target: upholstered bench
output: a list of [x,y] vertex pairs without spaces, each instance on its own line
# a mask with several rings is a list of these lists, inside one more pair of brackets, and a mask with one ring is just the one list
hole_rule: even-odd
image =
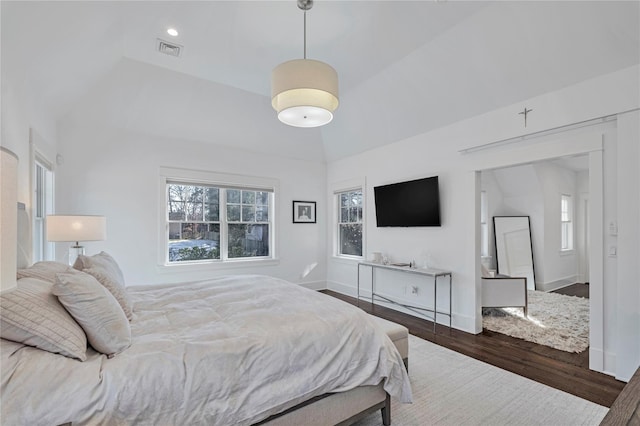
[[408,371],[408,329],[401,325],[376,316],[372,316],[379,327],[383,329],[390,338],[400,353]]

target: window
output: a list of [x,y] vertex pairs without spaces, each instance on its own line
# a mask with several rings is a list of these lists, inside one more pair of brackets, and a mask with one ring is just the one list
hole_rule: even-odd
[[358,189],[336,193],[338,209],[338,245],[337,254],[340,256],[362,256],[363,252],[363,197],[362,190]]
[[572,221],[573,209],[572,198],[570,195],[566,195],[562,194],[561,197],[561,250],[566,251],[573,250],[573,225]]
[[[164,196],[163,219],[165,226],[162,234],[161,263],[167,265],[198,263],[221,263],[229,261],[265,259],[274,259],[273,216],[275,185],[258,185],[256,180],[241,176],[225,175],[203,172],[193,172],[176,169],[161,168],[161,171],[173,177],[161,176],[161,182]],[[219,184],[215,181],[230,182],[236,179],[238,184]],[[202,182],[192,182],[194,177]]]
[[53,244],[46,241],[46,236],[45,221],[47,215],[53,214],[53,176],[52,167],[43,159],[37,154],[34,162],[33,205],[33,261],[36,262],[54,259]]
[[480,196],[480,214],[481,236],[481,256],[489,256],[489,227],[487,217],[488,219],[488,197],[486,191],[481,191]]

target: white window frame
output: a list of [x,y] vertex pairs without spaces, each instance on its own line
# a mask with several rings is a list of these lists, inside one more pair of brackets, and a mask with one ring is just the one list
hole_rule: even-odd
[[560,241],[560,250],[564,253],[570,252],[574,250],[574,228],[573,217],[574,213],[573,198],[570,194],[561,194],[560,199]]
[[32,174],[32,262],[55,260],[55,247],[53,242],[46,241],[46,216],[54,213],[54,171],[53,164],[44,157],[41,153],[33,149]]
[[[235,267],[245,267],[251,265],[278,264],[277,240],[277,216],[276,201],[279,188],[279,181],[272,178],[222,173],[166,167],[160,167],[158,191],[158,265],[161,271],[172,271]],[[265,191],[270,193],[269,202],[270,213],[269,222],[270,229],[269,238],[269,256],[234,258],[227,257],[227,250],[226,231],[223,232],[223,226],[227,226],[226,215],[226,209],[223,208],[226,191],[221,191],[220,200],[220,259],[216,259],[176,262],[169,262],[168,257],[169,231],[169,224],[167,216],[167,185],[176,182],[197,186],[214,186],[223,189],[236,189],[254,191]]]
[[[367,197],[365,179],[353,179],[337,183],[331,185],[329,196],[334,201],[329,205],[333,212],[328,216],[332,218],[332,248],[333,259],[349,261],[362,261],[366,256],[367,251],[366,238]],[[339,230],[340,224],[340,194],[352,191],[362,191],[362,256],[340,254],[340,234]]]

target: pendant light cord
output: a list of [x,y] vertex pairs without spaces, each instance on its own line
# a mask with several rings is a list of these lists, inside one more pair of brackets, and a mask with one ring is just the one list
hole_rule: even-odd
[[306,31],[307,23],[307,11],[312,8],[313,4],[313,0],[297,0],[297,4],[299,9],[303,10],[304,14],[303,22],[304,24],[304,35],[303,40],[304,44],[303,49],[303,56],[305,60],[307,56],[307,48],[306,44],[307,38],[307,29]]

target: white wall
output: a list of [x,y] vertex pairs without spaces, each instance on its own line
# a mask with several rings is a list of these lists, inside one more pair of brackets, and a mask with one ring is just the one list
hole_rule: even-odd
[[[199,279],[221,274],[263,273],[280,277],[315,288],[325,286],[326,266],[325,171],[319,129],[300,132],[278,122],[266,97],[123,58],[114,69],[91,89],[58,124],[58,150],[65,162],[57,168],[57,213],[100,214],[107,216],[107,241],[86,243],[88,253],[104,250],[113,255],[122,266],[128,285],[151,284]],[[250,266],[245,262],[239,267],[188,267],[158,268],[159,208],[159,168],[163,166],[279,179],[279,191],[276,195],[276,241],[279,260],[276,264],[254,263]],[[292,224],[292,200],[317,201],[317,224]],[[66,246],[58,243],[57,258],[61,259],[66,253]],[[203,97],[194,97],[192,93],[203,93]]]
[[640,226],[640,171],[638,167],[640,163],[640,112],[636,111],[621,115],[618,119],[618,154],[617,158],[618,188],[617,243],[617,255],[618,283],[616,308],[618,315],[618,324],[615,342],[616,364],[616,378],[628,381],[640,364],[640,312],[639,308],[640,292]]
[[1,142],[2,146],[14,152],[19,158],[18,201],[26,204],[28,208],[31,206],[29,181],[30,163],[30,129],[35,130],[40,136],[41,149],[55,152],[56,140],[56,122],[52,114],[46,110],[40,102],[37,89],[29,86],[18,63],[13,63],[3,57],[2,65],[1,130]]
[[[543,193],[544,219],[544,242],[543,255],[544,275],[540,281],[540,289],[547,291],[575,283],[577,278],[578,258],[578,252],[575,242],[575,238],[578,231],[575,227],[575,211],[578,201],[576,175],[574,171],[548,163],[540,163],[535,166],[540,181]],[[560,205],[561,195],[570,195],[573,201],[574,214],[573,218],[574,226],[574,249],[566,252],[561,252],[561,226]]]
[[[107,216],[107,240],[102,242],[86,242],[85,246],[88,254],[104,250],[113,255],[122,267],[128,285],[152,284],[203,279],[214,275],[246,273],[265,273],[314,287],[324,287],[325,268],[324,209],[325,177],[323,164],[266,155],[260,155],[207,143],[138,134],[106,127],[67,125],[62,122],[60,126],[59,152],[64,158],[64,164],[57,170],[57,209],[59,213],[99,214]],[[230,269],[217,267],[197,268],[173,268],[174,272],[158,266],[158,231],[163,224],[158,223],[158,210],[161,206],[158,199],[159,170],[161,166],[265,177],[278,179],[280,187],[276,197],[277,222],[276,229],[278,264],[252,267],[246,264]],[[291,224],[291,202],[295,199],[318,201],[318,224]],[[66,246],[58,244],[57,259],[65,261]],[[309,275],[303,277],[304,269],[313,264],[318,264]]]
[[588,233],[587,229],[589,219],[588,215],[589,199],[589,171],[581,171],[576,174],[577,186],[576,213],[576,241],[578,256],[577,263],[577,282],[582,283],[589,283],[589,267],[588,262],[589,248]]
[[[454,274],[453,305],[454,327],[474,333],[481,331],[481,320],[478,295],[479,283],[479,250],[475,237],[479,214],[477,206],[475,171],[603,149],[603,133],[597,134],[598,130],[586,128],[578,131],[588,136],[567,139],[557,135],[538,139],[515,139],[514,143],[492,145],[487,149],[463,154],[458,151],[553,128],[639,108],[639,68],[635,66],[511,106],[329,164],[327,173],[328,183],[352,179],[366,179],[368,199],[366,218],[367,246],[364,251],[368,255],[375,250],[383,250],[399,261],[414,258],[424,251],[432,253],[439,267],[452,270]],[[382,183],[432,175],[440,175],[443,220],[441,228],[377,229],[375,225],[372,188]],[[618,311],[607,303],[611,297],[619,299],[621,290],[633,300],[637,300],[637,291],[620,286],[615,277],[615,271],[605,266],[604,300],[597,301],[604,304],[603,328],[593,332],[607,335],[600,351],[616,353],[618,328],[636,330],[637,323],[628,318],[621,318]],[[356,265],[332,258],[329,251],[328,286],[339,291],[355,293]],[[633,199],[625,202],[637,207],[638,179],[623,184]],[[525,130],[518,114],[525,106],[537,112]],[[604,180],[608,184],[616,173],[616,165],[604,162]],[[604,189],[604,204],[621,203],[613,190]],[[604,137],[605,158],[614,147],[615,134]],[[616,367],[602,365],[594,367],[602,371],[615,371],[622,368],[619,358]],[[640,333],[629,338],[638,346]],[[637,142],[632,135],[624,135],[633,142],[625,142],[622,146]],[[627,266],[637,271],[637,249],[633,266]],[[638,126],[636,116],[627,119]],[[631,236],[637,239],[637,230]],[[631,361],[627,360],[626,369]]]
[[501,191],[493,171],[489,170],[481,171],[480,182],[481,180],[481,190],[486,191],[487,195],[488,205],[487,213],[489,241],[489,247],[488,252],[491,258],[489,263],[490,269],[497,270],[497,265],[495,245],[495,240],[493,228],[493,217],[499,215],[504,211],[502,191]]
[[[576,172],[547,161],[532,164],[521,165],[482,172],[482,190],[486,190],[490,194],[491,216],[525,215],[530,217],[536,286],[538,290],[549,291],[576,282],[578,266],[577,262],[579,251],[577,247],[573,252],[560,253],[560,194],[571,195],[577,205]],[[577,238],[582,232],[582,228],[576,227],[574,232]]]
[[[49,112],[43,104],[38,88],[30,86],[26,77],[26,67],[24,61],[15,51],[3,49],[0,67],[1,83],[0,126],[1,130],[0,139],[0,144],[18,156],[17,201],[25,204],[27,215],[32,218],[32,210],[31,181],[30,177],[33,146],[29,140],[33,138],[37,149],[45,153],[55,152],[56,142],[56,124],[53,114]],[[15,282],[1,282],[2,290],[15,286]],[[30,235],[24,237],[30,241]]]
[[534,165],[528,164],[498,169],[493,171],[499,190],[502,194],[502,207],[494,213],[503,216],[529,216],[530,222],[531,239],[533,250],[535,282],[538,287],[544,280],[545,273],[544,250],[545,202],[537,169]]

